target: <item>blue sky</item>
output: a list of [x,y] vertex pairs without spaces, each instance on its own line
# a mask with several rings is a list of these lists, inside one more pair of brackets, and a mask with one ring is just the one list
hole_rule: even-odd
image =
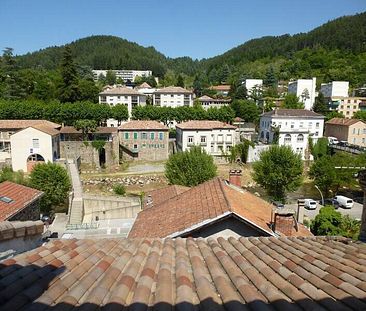
[[248,40],[267,35],[278,35],[288,33],[306,32],[332,19],[345,15],[350,15],[366,11],[366,0],[209,0],[98,0],[0,0],[0,49],[11,46],[17,55],[55,45],[61,45],[91,35],[115,35],[145,46],[152,46],[169,57],[188,56],[195,58],[211,57],[222,53]]

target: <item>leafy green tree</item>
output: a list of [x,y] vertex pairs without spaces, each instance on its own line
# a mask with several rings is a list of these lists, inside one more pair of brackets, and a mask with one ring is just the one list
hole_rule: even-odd
[[124,186],[120,184],[118,184],[113,187],[113,192],[117,195],[124,196],[126,194],[126,190]]
[[328,105],[324,97],[323,93],[319,92],[318,96],[315,100],[315,102],[313,108],[314,112],[316,112],[325,115],[329,110]]
[[365,122],[366,122],[366,111],[358,111],[353,115],[353,119],[357,119],[362,120]]
[[61,102],[74,102],[78,100],[80,95],[79,88],[78,77],[76,67],[73,60],[71,49],[69,46],[66,46],[64,50],[61,64],[61,68],[62,82],[60,88],[60,93],[59,98]]
[[110,70],[108,70],[106,74],[106,84],[111,85],[117,84],[116,83],[116,75],[114,71]]
[[202,96],[203,88],[203,84],[201,79],[199,75],[196,75],[193,82],[193,86],[194,92],[198,97]]
[[4,181],[10,181],[18,184],[27,185],[27,181],[24,177],[24,173],[21,171],[14,172],[11,167],[4,167],[0,172],[0,183]]
[[243,100],[247,99],[248,96],[246,87],[243,85],[241,85],[237,87],[234,96],[235,99],[243,99]]
[[42,191],[46,194],[41,198],[41,211],[45,213],[49,213],[59,206],[64,205],[67,200],[71,185],[69,177],[65,168],[55,163],[47,163],[37,164],[33,169],[29,177],[29,185],[34,188]]
[[353,240],[357,240],[359,237],[360,233],[361,221],[357,220],[353,218],[348,215],[344,215],[343,217],[342,215],[342,222],[341,227],[343,231],[342,235],[345,237],[352,238]]
[[117,123],[120,124],[121,122],[121,121],[129,119],[128,118],[128,110],[127,106],[126,106],[122,104],[117,104],[111,108],[112,112],[112,117],[119,122]]
[[234,100],[231,104],[231,108],[235,111],[235,115],[243,119],[247,122],[253,122],[257,123],[259,121],[259,117],[261,112],[256,103],[250,100]]
[[90,101],[94,103],[98,103],[98,98],[99,90],[93,80],[84,79],[80,79],[79,82],[78,89],[79,87],[79,96],[80,100],[85,101]]
[[335,211],[334,206],[325,206],[320,209],[319,213],[311,223],[311,230],[314,235],[319,235],[323,236],[325,235],[336,236],[343,235],[343,231],[341,227],[342,223],[342,216],[340,212]]
[[327,196],[330,190],[334,184],[337,177],[337,173],[332,160],[331,156],[327,155],[317,159],[312,165],[309,172],[309,176],[313,179],[315,184],[321,189],[325,196]]
[[274,145],[260,154],[260,159],[252,165],[254,170],[253,176],[254,180],[263,187],[272,198],[276,200],[284,201],[287,192],[296,190],[301,185],[303,178],[303,164],[300,155],[296,153],[288,146],[282,146]]
[[320,137],[314,145],[311,137],[309,143],[310,151],[314,158],[315,161],[323,156],[328,155],[330,152],[329,148],[328,139],[325,137]]
[[268,87],[272,87],[275,88],[277,83],[277,78],[273,67],[271,66],[267,69],[263,83],[264,85]]
[[177,78],[177,81],[176,86],[184,88],[185,87],[184,80],[181,74],[179,74]]
[[283,108],[288,109],[304,109],[304,105],[303,103],[299,101],[298,96],[297,98],[296,94],[290,93],[286,95],[285,98],[283,106]]
[[229,162],[232,163],[238,160],[239,159],[242,163],[246,163],[247,161],[248,154],[249,148],[250,146],[254,147],[254,143],[248,140],[244,139],[241,143],[237,144],[231,148],[229,155]]
[[208,155],[205,151],[198,146],[194,146],[185,152],[179,152],[170,156],[165,166],[165,174],[170,184],[174,184],[188,186],[195,186],[215,177],[217,173],[217,168],[213,160],[212,156]]
[[86,140],[89,133],[91,133],[95,132],[97,128],[97,123],[95,122],[97,121],[84,119],[85,120],[79,120],[75,121],[74,126],[77,130],[81,130],[82,132],[83,140]]
[[344,118],[344,116],[341,112],[335,111],[330,111],[325,114],[325,121],[328,121],[332,119],[333,118]]

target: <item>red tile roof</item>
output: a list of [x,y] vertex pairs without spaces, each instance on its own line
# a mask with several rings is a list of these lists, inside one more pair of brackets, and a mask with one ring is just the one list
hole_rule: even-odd
[[141,95],[139,96],[143,95],[139,93],[135,90],[131,88],[125,87],[112,87],[104,90],[98,95]]
[[167,86],[169,87],[161,88],[156,90],[155,93],[159,94],[160,93],[171,94],[176,93],[181,94],[179,93],[192,94],[193,92],[184,88],[180,87],[172,86]]
[[[108,134],[115,133],[119,130],[118,129],[117,127],[97,127],[96,131],[92,133],[99,134]],[[65,134],[80,134],[83,132],[80,130],[76,130],[76,128],[72,126],[65,126],[60,129],[60,133]]]
[[17,184],[9,181],[4,182],[0,183],[0,197],[6,197],[12,200],[9,204],[0,200],[0,221],[8,220],[10,218],[26,207],[33,202],[38,199],[43,195],[43,192],[32,188]]
[[215,85],[217,86],[213,86],[209,87],[209,89],[219,91],[230,91],[231,87],[230,85]]
[[149,207],[151,207],[157,205],[174,197],[190,189],[191,188],[183,186],[177,185],[170,185],[172,186],[165,187],[161,189],[158,189],[150,191],[146,193],[145,194],[144,204],[144,208]]
[[366,310],[366,287],[365,274],[366,248],[365,244],[341,238],[268,238],[195,239],[135,240],[131,239],[71,240],[53,240],[31,251],[16,256],[0,263],[0,293],[2,310],[148,310],[305,310]]
[[[274,233],[270,228],[272,209],[272,205],[250,193],[233,186],[224,181],[219,178],[215,178],[211,180],[190,189],[178,195],[153,206],[145,209],[139,213],[133,226],[129,234],[129,238],[162,238],[172,236],[182,236],[196,229],[213,222],[223,217],[234,215],[238,217],[243,221],[253,225],[261,232],[266,235],[274,235]],[[297,231],[293,228],[292,235],[312,236],[311,233],[300,224],[301,231]]]
[[274,110],[267,112],[263,113],[262,116],[267,116],[286,117],[304,117],[309,118],[307,117],[323,119],[326,118],[322,115],[309,110],[301,109],[274,109]]
[[359,122],[363,122],[364,123],[362,120],[354,119],[337,118],[333,118],[325,123],[328,125],[328,124],[332,125],[347,126],[347,127],[355,124]]
[[168,127],[156,121],[142,120],[135,120],[128,122],[119,126],[118,130],[164,130],[168,131],[169,129]]
[[236,129],[236,127],[232,125],[220,121],[202,120],[192,120],[190,121],[184,122],[176,125],[176,128],[185,129],[205,129],[209,130],[214,129]]
[[33,127],[37,125],[43,125],[47,126],[51,128],[59,128],[62,126],[61,125],[45,120],[0,120],[0,129],[23,129],[29,127]]

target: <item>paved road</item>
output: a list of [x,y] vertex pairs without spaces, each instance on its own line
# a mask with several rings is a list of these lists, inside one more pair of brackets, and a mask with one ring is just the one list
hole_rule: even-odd
[[[337,211],[344,215],[349,215],[353,218],[357,219],[361,219],[362,213],[362,204],[355,202],[353,207],[350,209],[345,209],[341,207],[338,208]],[[316,210],[311,210],[305,209],[304,214],[305,215],[309,217],[310,219],[314,219],[317,214],[318,214],[320,209],[323,206],[319,204]],[[297,204],[287,204],[286,207],[293,208],[296,212],[297,208]]]

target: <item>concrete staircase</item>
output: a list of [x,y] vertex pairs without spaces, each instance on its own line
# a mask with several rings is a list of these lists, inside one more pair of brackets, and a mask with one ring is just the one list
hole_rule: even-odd
[[84,211],[83,210],[83,203],[82,186],[79,173],[77,166],[76,161],[68,160],[68,167],[71,178],[73,190],[73,196],[71,204],[70,214],[69,217],[69,224],[80,224],[82,223]]

